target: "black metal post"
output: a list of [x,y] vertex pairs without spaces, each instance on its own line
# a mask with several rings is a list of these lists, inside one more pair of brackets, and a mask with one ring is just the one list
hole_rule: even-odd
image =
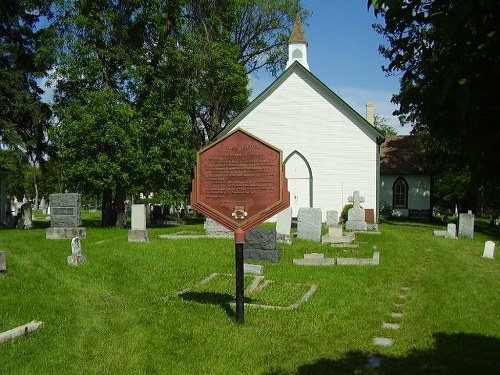
[[243,324],[244,320],[244,282],[243,247],[243,243],[235,243],[235,251],[236,273],[236,317],[237,323]]

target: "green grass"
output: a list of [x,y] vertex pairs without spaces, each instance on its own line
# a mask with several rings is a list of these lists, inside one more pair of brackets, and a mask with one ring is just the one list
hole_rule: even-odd
[[[88,237],[81,242],[87,261],[79,267],[68,267],[66,257],[71,254],[70,240],[46,240],[43,220],[35,222],[37,229],[27,231],[0,229],[0,250],[6,251],[8,272],[0,276],[0,332],[34,320],[42,320],[46,327],[25,337],[0,344],[0,374],[221,374],[438,373],[442,374],[498,372],[500,347],[500,261],[481,258],[485,239],[499,240],[492,232],[476,233],[473,240],[449,240],[432,236],[433,225],[400,222],[380,225],[381,235],[358,235],[360,248],[347,250],[296,240],[290,245],[282,245],[282,261],[278,264],[264,263],[266,280],[274,281],[261,291],[246,296],[248,302],[284,306],[294,302],[314,283],[319,288],[308,301],[295,310],[267,310],[246,307],[244,325],[235,324],[234,309],[225,303],[234,297],[234,245],[230,239],[171,240],[161,239],[157,235],[183,231],[188,234],[203,232],[201,224],[150,229],[150,243],[127,243],[127,230],[96,228],[96,215],[84,217]],[[329,256],[371,256],[375,248],[381,255],[380,266],[294,267],[292,260],[311,252],[322,252]],[[366,369],[364,365],[369,355],[377,355],[383,359],[380,369]],[[373,337],[393,337],[394,345],[387,348],[374,346]],[[382,322],[401,322],[401,330],[382,329]],[[198,284],[213,272],[220,275],[205,285]],[[407,293],[403,306],[395,307],[401,293]],[[404,312],[403,319],[390,317],[391,312]],[[246,276],[246,286],[252,280]]]

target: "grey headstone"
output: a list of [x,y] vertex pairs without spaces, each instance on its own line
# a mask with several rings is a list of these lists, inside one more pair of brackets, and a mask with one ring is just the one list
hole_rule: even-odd
[[67,259],[68,265],[73,266],[77,266],[85,261],[85,257],[82,252],[81,247],[81,242],[79,237],[74,237],[76,238],[73,238],[71,243],[72,249],[72,255],[67,257]]
[[233,232],[229,229],[220,224],[214,220],[210,218],[207,217],[204,225],[206,231],[206,235],[212,237],[225,237],[229,238],[234,236]]
[[59,193],[50,195],[51,219],[51,227],[66,228],[75,228],[81,226],[81,195],[78,193]]
[[322,213],[320,208],[299,208],[297,219],[297,238],[317,242],[321,242],[322,217]]
[[326,222],[328,227],[339,224],[338,223],[339,219],[338,211],[332,210],[326,212]]
[[470,213],[470,210],[469,213],[460,213],[459,216],[459,224],[458,237],[468,238],[469,239],[473,239],[474,231],[474,214]]
[[6,261],[6,253],[4,251],[0,251],[0,272],[5,272],[7,270]]
[[485,244],[483,253],[483,257],[486,258],[494,259],[496,255],[496,246],[495,242],[491,241],[486,241]]
[[243,254],[244,260],[262,260],[277,263],[280,261],[281,254],[281,250],[276,247],[276,233],[275,229],[267,228],[254,228],[245,233],[245,242],[243,246]]
[[20,216],[17,223],[17,228],[20,229],[32,229],[33,227],[32,214],[33,216],[32,209],[30,201],[22,204],[21,209]]

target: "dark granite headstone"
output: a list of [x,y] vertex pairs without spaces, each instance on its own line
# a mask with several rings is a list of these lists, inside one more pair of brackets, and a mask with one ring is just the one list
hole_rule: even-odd
[[276,245],[276,229],[260,228],[255,228],[248,231],[245,236],[245,241],[243,251],[244,260],[259,260],[268,261],[276,263],[280,262],[281,250]]

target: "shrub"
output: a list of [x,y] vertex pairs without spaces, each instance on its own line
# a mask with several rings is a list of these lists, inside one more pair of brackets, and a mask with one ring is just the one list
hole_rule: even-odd
[[390,219],[394,217],[394,213],[393,209],[391,205],[385,202],[382,202],[380,205],[380,210],[379,215],[381,219],[385,219],[386,220]]
[[348,204],[343,207],[340,217],[340,222],[343,223],[347,222],[348,218],[348,210],[353,207],[353,206],[352,202],[351,204]]

